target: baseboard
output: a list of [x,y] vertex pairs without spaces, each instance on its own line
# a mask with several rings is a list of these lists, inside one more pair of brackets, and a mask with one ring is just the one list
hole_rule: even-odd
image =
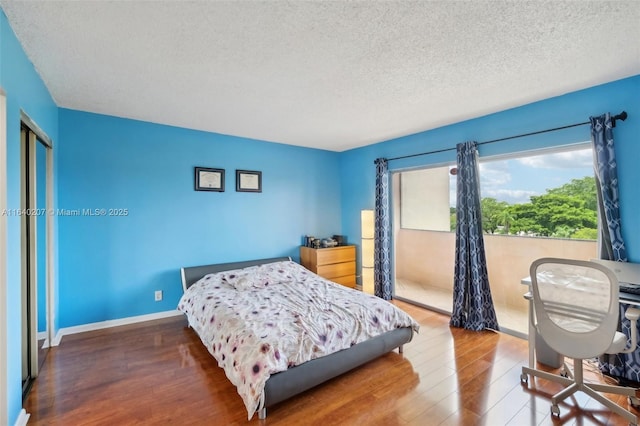
[[55,347],[59,345],[61,340],[63,336],[60,329],[59,329],[54,337],[54,338],[50,345],[51,347]]
[[58,346],[65,335],[67,335],[97,330],[119,326],[132,324],[159,319],[182,315],[183,313],[177,310],[171,310],[162,312],[131,317],[114,320],[110,320],[63,328],[59,329],[51,346]]
[[38,332],[37,335],[37,340],[39,341],[44,340],[42,345],[41,348],[48,348],[50,347],[50,343],[47,337],[47,333],[48,334],[45,330],[44,332]]
[[25,409],[22,409],[16,421],[15,426],[26,426],[28,421],[31,415],[27,413]]

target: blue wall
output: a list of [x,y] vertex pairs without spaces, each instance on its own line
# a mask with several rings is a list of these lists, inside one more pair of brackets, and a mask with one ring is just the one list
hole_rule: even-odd
[[[289,146],[69,110],[60,109],[59,187],[59,209],[128,209],[128,216],[82,217],[59,217],[60,326],[65,327],[174,309],[182,292],[179,267],[265,257],[288,256],[298,259],[298,248],[305,234],[328,236],[341,232],[340,203],[339,153]],[[194,192],[194,166],[222,168],[226,170],[226,192]],[[235,192],[235,169],[257,170],[262,172],[263,193]],[[154,302],[154,290],[164,291],[164,301]]]
[[[3,11],[0,11],[0,84],[5,90],[7,97],[7,179],[6,185],[8,208],[18,209],[20,205],[20,114],[21,109],[35,121],[55,143],[58,138],[58,110],[47,89],[22,49],[13,32]],[[14,424],[22,407],[21,372],[21,305],[20,217],[8,217],[7,260],[7,271],[0,271],[7,274],[7,306],[0,309],[6,309],[8,347],[0,349],[7,352],[7,371],[8,393],[0,397],[7,398],[9,424]]]
[[[621,218],[630,261],[640,262],[640,191],[637,184],[640,180],[640,169],[638,162],[640,155],[640,75],[630,78],[583,90],[467,121],[420,133],[343,152],[340,159],[342,194],[342,230],[357,242],[360,238],[360,210],[374,208],[375,178],[374,159],[381,157],[390,158],[443,149],[454,148],[446,152],[390,162],[388,167],[393,170],[455,161],[455,149],[457,143],[469,140],[484,141],[587,121],[589,117],[609,112],[616,114],[626,109],[630,117],[614,129],[620,187]],[[479,150],[481,157],[553,146],[590,140],[589,125],[575,128],[480,146]]]
[[[615,129],[619,169],[623,231],[630,259],[640,263],[640,224],[636,218],[640,205],[638,194],[640,143],[640,76],[622,80],[460,123],[340,153],[308,149],[171,127],[57,108],[48,91],[21,48],[2,11],[0,15],[0,84],[7,93],[8,175],[6,185],[9,208],[20,207],[20,162],[19,133],[20,109],[24,110],[54,140],[54,202],[59,209],[127,209],[128,216],[56,216],[55,230],[58,253],[55,283],[60,317],[55,319],[53,329],[173,309],[181,293],[178,270],[180,266],[287,255],[298,258],[298,246],[304,233],[322,236],[338,233],[347,235],[350,243],[360,240],[360,210],[374,208],[374,159],[453,147],[463,140],[483,141],[587,120],[589,116],[626,110],[630,118]],[[18,217],[8,217],[7,306],[0,307],[7,312],[7,352],[9,425],[14,423],[21,409],[20,308],[20,222]],[[482,146],[479,154],[486,156],[588,140],[588,126],[564,131]],[[193,166],[216,167],[226,169],[226,192],[220,193],[193,191]],[[262,170],[264,191],[260,194],[235,192],[235,169]],[[454,152],[449,152],[390,163],[392,170],[453,161]],[[164,301],[153,302],[154,290],[164,290]]]

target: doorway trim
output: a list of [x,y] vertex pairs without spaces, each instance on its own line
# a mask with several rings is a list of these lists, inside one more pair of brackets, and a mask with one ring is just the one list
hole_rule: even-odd
[[48,148],[53,148],[53,144],[51,140],[43,130],[38,126],[36,122],[29,117],[24,110],[20,109],[20,118],[21,122],[29,128]]

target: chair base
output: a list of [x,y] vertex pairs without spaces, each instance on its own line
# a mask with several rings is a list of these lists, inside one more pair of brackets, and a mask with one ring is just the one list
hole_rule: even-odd
[[627,420],[634,426],[638,426],[638,419],[636,415],[600,394],[599,392],[622,395],[628,396],[629,401],[636,401],[640,394],[640,389],[613,385],[590,383],[583,382],[582,360],[574,359],[574,373],[572,375],[565,362],[565,370],[569,376],[575,376],[570,378],[529,367],[522,367],[521,382],[527,385],[529,376],[536,377],[562,384],[567,387],[551,398],[551,413],[556,416],[560,415],[558,403],[577,392],[581,391],[596,400],[609,409]]

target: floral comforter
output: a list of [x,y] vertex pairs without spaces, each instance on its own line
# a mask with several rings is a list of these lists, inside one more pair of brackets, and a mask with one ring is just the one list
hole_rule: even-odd
[[384,300],[331,282],[314,274],[295,262],[285,261],[207,275],[189,288],[180,299],[178,309],[187,315],[189,323],[237,389],[244,402],[250,419],[264,402],[264,385],[270,375],[303,363],[344,349],[395,328],[410,327],[417,331],[419,326],[410,316]]

